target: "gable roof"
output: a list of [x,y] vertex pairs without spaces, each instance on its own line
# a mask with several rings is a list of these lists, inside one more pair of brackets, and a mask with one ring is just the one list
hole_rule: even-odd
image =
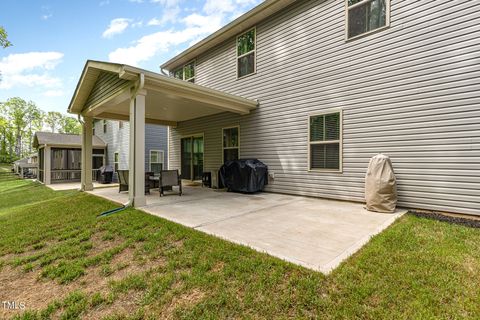
[[[76,147],[81,148],[82,144],[82,139],[81,135],[67,134],[56,133],[46,132],[38,132],[34,134],[33,147],[38,149],[38,146],[44,145],[53,146]],[[96,136],[93,136],[93,147],[98,148],[105,148],[106,144],[103,140]]]
[[263,20],[278,12],[289,5],[295,2],[295,0],[265,0],[259,5],[236,19],[211,35],[197,43],[173,58],[161,65],[161,68],[171,71],[176,68],[189,62],[208,50],[235,36],[252,27]]

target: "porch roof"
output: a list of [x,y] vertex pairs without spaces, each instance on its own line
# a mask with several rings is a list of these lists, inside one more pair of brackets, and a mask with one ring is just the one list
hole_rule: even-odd
[[[68,134],[55,133],[47,132],[38,132],[34,134],[33,145],[34,149],[40,146],[45,145],[51,146],[81,148],[82,146],[82,140],[80,135]],[[96,136],[93,136],[93,147],[102,149],[106,147],[106,143],[100,138]]]
[[86,116],[100,119],[129,120],[129,109],[131,97],[138,89],[146,93],[145,114],[145,122],[150,123],[174,126],[179,122],[223,112],[231,112],[239,114],[247,114],[258,106],[257,100],[252,100],[176,79],[160,74],[126,65],[88,60],[85,66],[68,109],[69,113],[79,114]]

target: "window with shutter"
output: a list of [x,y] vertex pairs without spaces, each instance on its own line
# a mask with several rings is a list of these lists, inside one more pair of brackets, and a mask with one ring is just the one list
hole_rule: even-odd
[[342,117],[341,112],[334,112],[318,115],[310,116],[309,123],[309,170],[321,170],[342,171],[341,158]]

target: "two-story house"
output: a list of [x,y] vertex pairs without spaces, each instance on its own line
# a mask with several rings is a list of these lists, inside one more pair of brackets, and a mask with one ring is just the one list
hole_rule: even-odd
[[[256,158],[268,165],[272,177],[266,191],[353,201],[364,201],[364,179],[369,159],[379,152],[391,156],[398,181],[398,197],[400,206],[480,215],[480,81],[479,2],[466,0],[411,1],[407,0],[266,0],[252,10],[160,66],[171,73],[171,77],[125,65],[88,61],[68,111],[88,118],[127,119],[136,124],[131,130],[133,138],[140,146],[147,137],[142,134],[145,123],[161,123],[169,126],[169,168],[180,170],[185,178],[197,179],[202,171],[216,173],[225,160],[239,158]],[[131,190],[131,199],[138,205],[144,203],[141,176],[141,157],[136,157],[137,186]]]

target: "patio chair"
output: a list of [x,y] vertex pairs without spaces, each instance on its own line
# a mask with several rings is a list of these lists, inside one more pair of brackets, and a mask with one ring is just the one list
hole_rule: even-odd
[[178,186],[179,188],[179,196],[182,196],[182,184],[180,176],[178,170],[162,170],[160,174],[159,185],[160,196],[164,196],[164,191],[174,186]]
[[[119,183],[119,192],[126,191],[130,190],[129,189],[129,170],[118,170],[117,172]],[[149,178],[149,177],[154,174],[150,172],[146,172],[145,175],[145,194],[150,194],[150,188],[151,182]]]
[[150,178],[154,176],[154,172],[145,172],[145,194],[150,194],[150,189],[153,189],[154,187],[154,181],[151,181]]

